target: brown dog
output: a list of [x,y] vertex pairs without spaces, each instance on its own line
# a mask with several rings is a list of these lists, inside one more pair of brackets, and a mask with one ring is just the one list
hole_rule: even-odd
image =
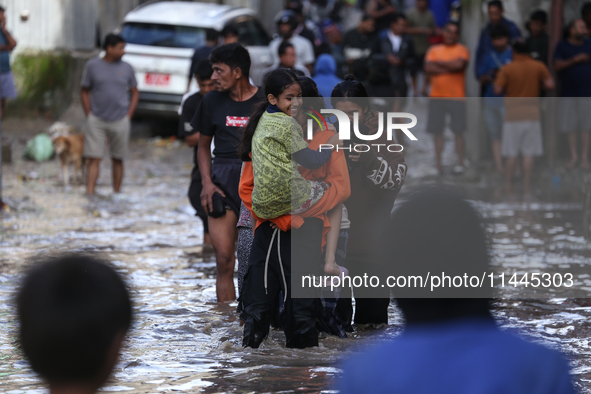
[[60,158],[62,176],[65,185],[69,185],[69,166],[74,165],[74,175],[76,178],[79,174],[79,179],[82,183],[84,181],[83,164],[84,164],[82,156],[83,155],[84,139],[84,134],[73,134],[71,135],[64,135],[56,137],[53,141],[56,154]]

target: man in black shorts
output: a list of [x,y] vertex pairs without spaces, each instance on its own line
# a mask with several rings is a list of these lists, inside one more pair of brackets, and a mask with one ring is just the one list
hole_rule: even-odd
[[[212,79],[216,89],[203,97],[191,124],[194,129],[200,132],[198,152],[198,160],[202,181],[201,204],[209,214],[208,221],[211,240],[216,256],[217,273],[216,290],[218,302],[232,301],[236,299],[233,277],[235,261],[234,247],[236,236],[236,226],[241,202],[238,192],[242,162],[237,153],[243,130],[255,106],[264,99],[263,91],[249,83],[250,57],[248,51],[238,43],[231,43],[214,49],[209,58],[213,70]],[[214,161],[211,160],[211,142],[215,137]]]
[[179,112],[179,127],[178,136],[184,139],[187,145],[194,148],[194,166],[191,176],[191,183],[189,188],[188,195],[191,204],[196,211],[196,215],[202,220],[203,224],[204,237],[203,241],[204,245],[211,245],[209,233],[207,213],[201,204],[202,181],[198,163],[198,146],[200,134],[199,131],[194,129],[190,124],[204,95],[215,89],[214,83],[211,78],[213,71],[208,59],[203,59],[197,63],[193,73],[200,90],[187,93],[183,98]]

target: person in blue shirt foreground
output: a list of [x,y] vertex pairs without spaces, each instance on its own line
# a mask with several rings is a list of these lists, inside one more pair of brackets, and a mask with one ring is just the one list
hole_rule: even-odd
[[[406,320],[406,326],[402,334],[388,342],[381,342],[375,347],[355,355],[342,365],[343,373],[337,384],[341,394],[356,393],[451,393],[455,394],[470,393],[574,393],[568,364],[559,352],[538,344],[531,343],[498,327],[489,310],[489,298],[398,298],[397,302]],[[456,191],[438,186],[432,186],[417,191],[394,210],[391,231],[386,232],[389,242],[390,256],[396,256],[396,266],[411,266],[416,273],[436,261],[438,267],[447,274],[458,269],[459,261],[470,262],[469,269],[487,271],[489,261],[485,231],[478,213]]]

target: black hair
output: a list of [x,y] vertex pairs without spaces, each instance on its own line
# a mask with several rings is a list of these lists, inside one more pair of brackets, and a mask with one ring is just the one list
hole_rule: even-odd
[[367,13],[363,13],[361,20],[362,21],[366,21],[372,19],[374,18],[372,17],[368,14]]
[[239,43],[229,43],[231,44],[226,44],[213,49],[209,57],[209,60],[212,65],[216,63],[222,63],[228,65],[231,69],[240,68],[244,78],[249,79],[249,72],[251,65],[251,60],[248,51]]
[[278,55],[280,56],[284,55],[287,49],[291,47],[292,48],[293,48],[293,44],[286,40],[285,40],[281,42],[278,48]]
[[325,108],[324,102],[318,90],[316,82],[312,78],[305,76],[298,76],[298,81],[300,85],[302,93],[303,100],[302,107],[312,108],[318,111],[323,108]]
[[332,49],[330,45],[326,42],[322,42],[322,43],[314,48],[315,56],[316,60],[320,55],[325,54],[330,54],[332,57]]
[[194,69],[194,75],[201,81],[203,81],[210,80],[212,75],[213,71],[211,64],[208,59],[201,59],[196,65]]
[[387,86],[392,84],[390,73],[390,65],[384,55],[375,55],[370,58],[369,64],[369,70],[368,83],[375,86]]
[[530,53],[529,48],[525,40],[521,39],[516,39],[512,44],[512,48],[515,53],[522,54],[528,54]]
[[530,16],[530,21],[538,21],[542,23],[543,24],[547,24],[548,18],[547,14],[545,11],[541,10],[535,10]]
[[0,12],[5,12],[6,10],[7,9],[3,6],[0,6]]
[[259,104],[254,112],[250,117],[248,123],[244,129],[240,146],[238,152],[240,158],[244,161],[251,161],[250,154],[252,150],[252,140],[260,119],[269,104],[267,98],[269,94],[277,97],[283,93],[286,89],[288,87],[295,83],[299,84],[298,77],[293,70],[284,68],[277,68],[269,73],[266,78],[264,87],[265,99]]
[[350,101],[346,98],[356,98],[355,102],[361,105],[364,110],[369,109],[369,103],[367,91],[362,83],[356,80],[354,76],[348,73],[343,81],[336,85],[333,90],[331,96],[331,103],[334,109],[337,103],[343,101]]
[[502,1],[500,0],[490,0],[487,4],[487,8],[494,7],[498,8],[502,11],[504,11],[504,7]]
[[591,13],[591,2],[586,2],[582,5],[581,10],[581,14],[583,17]]
[[510,38],[510,34],[509,30],[505,25],[499,24],[500,25],[491,26],[489,34],[492,40],[503,37]]
[[205,33],[206,33],[205,37],[206,41],[212,42],[217,40],[219,36],[219,32],[216,30],[211,28],[207,28]]
[[222,33],[221,33],[223,37],[226,37],[230,35],[237,36],[239,35],[238,32],[237,28],[233,25],[228,25],[223,28]]
[[287,9],[279,12],[275,18],[275,22],[278,27],[281,24],[289,24],[292,31],[293,31],[297,28],[299,23],[298,20],[296,13],[293,10]]
[[404,14],[399,12],[400,13],[395,13],[390,16],[389,19],[389,24],[392,24],[398,22],[399,19],[403,19],[406,20],[407,18]]
[[285,9],[290,10],[294,12],[298,15],[302,15],[303,13],[303,6],[302,1],[297,0],[293,0],[291,1],[287,1],[286,4]]
[[456,27],[458,31],[458,33],[460,32],[461,28],[459,23],[455,21],[450,21],[452,20],[448,21],[447,21],[444,26],[445,27],[449,25],[452,25]]
[[117,45],[121,43],[125,43],[125,41],[122,36],[116,34],[110,33],[111,34],[107,34],[104,40],[103,44],[103,48],[105,51],[108,47],[112,47]]
[[[459,191],[446,186],[432,185],[413,191],[410,196],[394,210],[389,226],[383,236],[385,262],[391,263],[392,256],[396,256],[396,267],[400,266],[405,275],[415,275],[437,268],[452,276],[460,273],[479,274],[488,270],[490,259],[487,236],[481,217]],[[457,291],[447,289],[442,291],[439,298],[405,298],[405,294],[411,297],[423,294],[422,290],[408,289],[408,293],[398,292],[397,304],[401,309],[408,324],[439,321],[471,316],[490,317],[489,304],[492,293],[484,289],[478,293]],[[443,298],[456,296],[464,298]]]
[[132,318],[132,306],[127,287],[120,275],[106,261],[94,256],[76,253],[70,253],[62,255],[50,256],[34,264],[25,277],[16,297],[17,311],[20,324],[20,344],[34,371],[51,383],[90,382],[102,376],[109,358],[109,352],[118,336],[126,333],[130,326]]

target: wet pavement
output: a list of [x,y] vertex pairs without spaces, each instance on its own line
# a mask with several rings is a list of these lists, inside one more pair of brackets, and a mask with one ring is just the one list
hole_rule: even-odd
[[[366,346],[368,342],[396,336],[402,328],[402,318],[393,304],[390,308],[390,326],[379,330],[358,330],[349,338],[322,337],[318,349],[285,349],[283,332],[274,330],[259,350],[241,348],[241,329],[236,319],[234,304],[220,306],[215,301],[215,264],[211,252],[202,248],[202,227],[186,197],[193,153],[185,145],[136,139],[132,144],[124,182],[125,199],[112,199],[110,192],[108,163],[103,163],[98,192],[102,197],[90,200],[83,196],[84,188],[80,184],[66,189],[59,182],[57,162],[38,164],[18,160],[4,171],[4,197],[12,209],[0,218],[0,392],[15,393],[46,392],[40,380],[32,373],[19,348],[12,298],[28,258],[50,252],[72,250],[96,251],[111,259],[120,272],[125,275],[131,287],[136,317],[116,369],[103,391],[120,391],[144,393],[173,392],[330,392],[332,380],[339,376],[338,362]],[[588,272],[591,244],[582,237],[582,198],[577,188],[564,182],[560,191],[545,186],[547,179],[542,175],[537,182],[538,194],[525,201],[519,197],[506,198],[498,191],[500,184],[488,171],[472,173],[459,178],[446,175],[440,179],[432,173],[430,139],[418,130],[417,135],[422,144],[408,147],[409,184],[440,181],[458,183],[465,187],[485,219],[492,244],[493,263],[512,273],[532,267],[552,267],[565,271],[576,268],[584,275]],[[561,350],[571,360],[577,386],[583,392],[591,392],[591,349],[589,344],[591,299],[498,299],[493,309],[498,322],[506,329],[519,329],[527,338]],[[446,161],[452,165],[452,151],[446,151]],[[579,279],[591,283],[591,275]]]

